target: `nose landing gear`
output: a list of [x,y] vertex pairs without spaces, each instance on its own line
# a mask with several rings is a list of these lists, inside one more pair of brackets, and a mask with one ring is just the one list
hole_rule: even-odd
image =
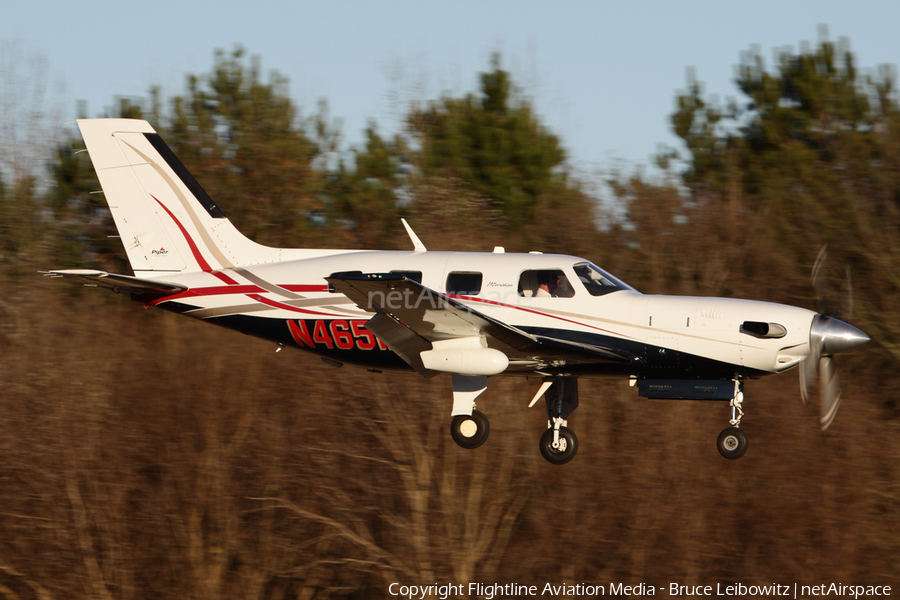
[[575,457],[578,447],[578,441],[573,431],[567,427],[567,417],[578,407],[577,377],[556,377],[545,378],[541,390],[532,402],[532,406],[543,392],[545,397],[548,415],[548,428],[541,436],[539,445],[542,456],[550,463],[559,465],[567,463]]
[[717,441],[717,447],[721,455],[728,459],[736,459],[742,456],[746,452],[748,445],[748,440],[746,435],[743,431],[736,427],[728,427],[719,434]]
[[572,430],[564,426],[549,428],[541,435],[540,442],[540,450],[543,457],[550,463],[559,465],[564,464],[572,460],[577,452],[578,444],[577,438]]
[[739,429],[740,423],[744,413],[741,407],[743,400],[742,383],[735,381],[735,394],[730,403],[732,415],[730,422],[731,426],[722,431],[719,435],[717,441],[717,446],[718,450],[722,456],[728,459],[737,459],[744,455],[748,447],[748,439],[745,433]]

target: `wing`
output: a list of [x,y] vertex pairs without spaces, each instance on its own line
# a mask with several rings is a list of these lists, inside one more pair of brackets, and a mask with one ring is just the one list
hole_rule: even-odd
[[88,286],[103,287],[130,297],[134,299],[139,299],[149,301],[187,290],[188,286],[151,279],[144,279],[96,270],[84,269],[73,269],[71,270],[54,270],[42,272],[45,276],[52,278],[74,278],[81,279]]
[[580,363],[615,362],[630,363],[635,358],[616,349],[599,347],[531,334],[484,314],[456,300],[398,274],[371,274],[345,273],[326,278],[330,285],[356,303],[360,309],[377,314],[366,327],[381,339],[416,370],[422,373],[424,368],[418,355],[421,351],[430,350],[433,342],[477,336],[483,336],[489,347],[502,351],[509,359],[513,369],[538,369],[543,366],[557,364],[561,361]]

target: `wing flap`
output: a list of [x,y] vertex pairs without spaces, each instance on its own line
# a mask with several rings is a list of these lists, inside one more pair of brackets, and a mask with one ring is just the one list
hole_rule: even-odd
[[535,343],[536,337],[487,316],[446,295],[439,293],[399,274],[368,274],[348,273],[326,278],[336,291],[343,293],[366,312],[387,313],[430,342],[480,335],[484,335],[514,348],[525,347]]
[[414,331],[385,313],[379,313],[368,321],[365,326],[367,330],[383,341],[391,350],[405,361],[417,372],[427,377],[438,375],[437,371],[426,369],[421,358],[421,352],[431,350],[433,346],[429,341],[423,338]]

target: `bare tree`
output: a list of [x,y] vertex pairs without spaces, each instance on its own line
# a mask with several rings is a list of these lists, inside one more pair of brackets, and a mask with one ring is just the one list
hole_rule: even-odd
[[33,178],[40,182],[44,175],[42,167],[52,154],[53,145],[59,140],[62,109],[59,101],[63,87],[62,82],[51,82],[48,58],[42,55],[26,51],[20,42],[0,40],[0,174],[8,180],[17,181],[27,178]]

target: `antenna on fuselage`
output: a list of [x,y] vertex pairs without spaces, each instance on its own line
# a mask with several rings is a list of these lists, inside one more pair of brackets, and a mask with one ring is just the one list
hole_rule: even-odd
[[401,222],[402,222],[410,238],[414,245],[414,250],[417,252],[425,252],[426,248],[415,233],[411,227],[404,218],[401,218]]

